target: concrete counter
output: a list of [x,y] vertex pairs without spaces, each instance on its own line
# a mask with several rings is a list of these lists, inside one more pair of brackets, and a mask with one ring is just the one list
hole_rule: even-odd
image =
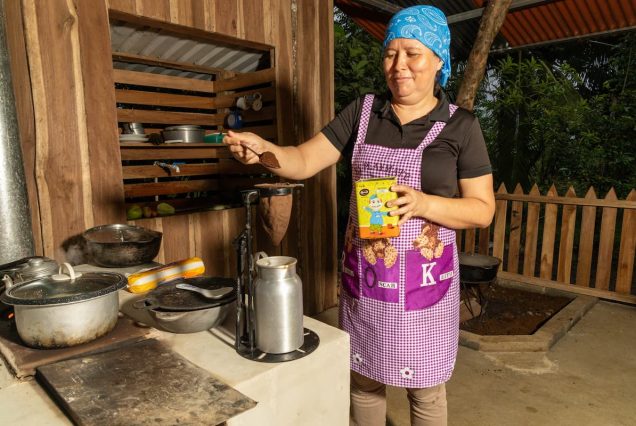
[[[258,402],[257,406],[227,421],[228,426],[264,425],[349,425],[349,336],[342,331],[308,317],[304,317],[304,327],[313,331],[320,337],[320,345],[314,352],[301,359],[282,363],[262,363],[248,360],[238,355],[234,349],[234,337],[229,329],[219,328],[193,334],[174,334],[153,329],[147,337],[159,339],[174,351],[229,385]],[[0,424],[41,425],[67,425],[71,423],[35,380],[20,381],[15,378],[0,359]],[[120,303],[123,312],[142,322],[144,318],[138,315],[149,315],[143,310],[129,311],[130,301],[140,296],[120,291]],[[78,270],[100,269],[81,266]]]

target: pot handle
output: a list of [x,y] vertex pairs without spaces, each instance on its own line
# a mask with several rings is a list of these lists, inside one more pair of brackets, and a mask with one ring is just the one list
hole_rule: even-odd
[[[81,273],[76,273],[73,267],[69,263],[65,262],[60,265],[59,272],[51,277],[54,281],[59,281],[70,280],[72,282],[77,278],[81,277]],[[66,271],[67,269],[68,275],[63,273],[65,267]]]
[[8,275],[5,274],[2,279],[2,283],[3,282],[5,286],[5,290],[7,290],[11,288],[14,284],[14,282],[12,278]]
[[150,298],[146,298],[138,300],[133,303],[133,307],[137,309],[145,309],[149,310],[154,308],[158,306],[156,299],[149,297]]

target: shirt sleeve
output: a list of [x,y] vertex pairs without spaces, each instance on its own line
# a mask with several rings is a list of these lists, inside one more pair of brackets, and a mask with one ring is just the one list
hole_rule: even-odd
[[458,160],[458,178],[462,179],[478,177],[492,173],[492,169],[482,131],[478,119],[473,116],[473,121],[461,145]]
[[351,140],[355,138],[358,126],[358,122],[360,114],[360,108],[361,100],[358,98],[352,102],[346,107],[329,123],[324,127],[321,131],[334,146],[341,152],[343,152]]

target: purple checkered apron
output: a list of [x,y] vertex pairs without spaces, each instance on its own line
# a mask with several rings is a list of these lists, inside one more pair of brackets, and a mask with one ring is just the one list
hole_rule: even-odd
[[[386,258],[387,250],[377,258],[364,254],[373,240],[361,240],[357,231],[357,214],[355,194],[351,194],[350,219],[343,257],[342,288],[340,302],[340,327],[351,335],[351,369],[363,375],[389,385],[412,388],[432,387],[449,380],[454,367],[458,344],[459,320],[459,267],[454,231],[428,222],[420,218],[412,218],[401,226],[400,236],[384,241],[397,249],[397,260],[393,263]],[[364,99],[360,122],[352,160],[352,175],[354,182],[361,179],[396,176],[399,184],[421,189],[421,160],[423,151],[439,134],[446,123],[437,121],[416,149],[389,148],[364,143],[373,103],[373,95],[367,95]],[[451,116],[458,107],[451,105],[449,109]]]

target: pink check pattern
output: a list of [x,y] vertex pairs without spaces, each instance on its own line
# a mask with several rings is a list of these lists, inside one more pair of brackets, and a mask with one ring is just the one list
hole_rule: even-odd
[[[390,303],[366,297],[353,298],[345,291],[341,291],[340,306],[340,327],[351,335],[351,368],[360,374],[388,385],[411,388],[422,388],[435,386],[448,380],[452,374],[457,352],[459,328],[459,264],[456,248],[454,252],[454,279],[446,295],[437,303],[425,309],[414,311],[405,311],[405,251],[413,249],[413,242],[421,231],[424,219],[414,218],[402,225],[400,236],[390,241],[397,248],[400,271],[399,292],[399,303]],[[445,126],[445,122],[436,122],[416,149],[397,149],[364,143],[371,114],[373,95],[367,95],[364,99],[356,143],[353,151],[352,168],[353,180],[390,176],[386,174],[380,175],[372,170],[399,170],[398,183],[421,189],[421,155],[428,145],[435,140]],[[445,245],[455,245],[455,234],[453,230],[440,227],[439,236]],[[350,223],[357,224],[356,198],[352,196],[350,203]],[[362,257],[362,242],[355,229],[353,242],[359,261]],[[361,264],[358,260],[358,277],[363,277]],[[454,114],[458,106],[450,105],[450,116]]]

